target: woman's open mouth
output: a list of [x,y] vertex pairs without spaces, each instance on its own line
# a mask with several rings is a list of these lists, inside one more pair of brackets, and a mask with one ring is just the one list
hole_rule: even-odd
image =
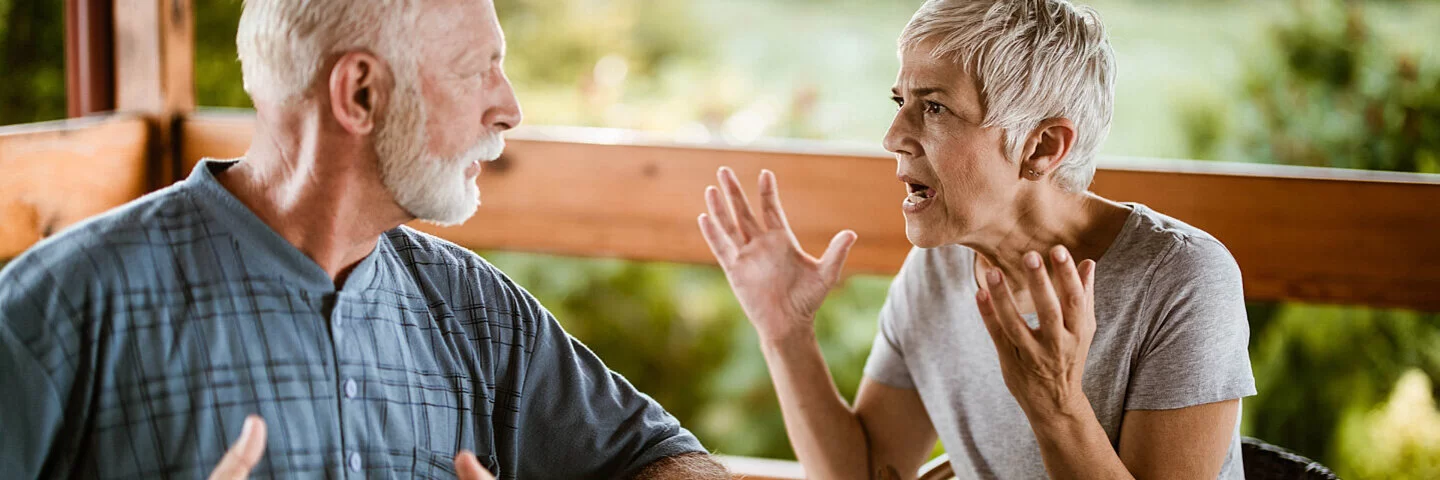
[[932,203],[937,194],[936,190],[925,184],[907,178],[901,180],[906,182],[908,194],[901,206],[906,213],[915,213],[920,211]]

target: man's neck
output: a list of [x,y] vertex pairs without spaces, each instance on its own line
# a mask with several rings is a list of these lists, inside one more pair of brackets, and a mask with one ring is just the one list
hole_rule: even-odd
[[285,121],[260,118],[245,160],[216,176],[220,183],[277,233],[321,267],[338,287],[342,286],[348,273],[373,250],[380,235],[412,218],[393,201],[392,195],[384,188],[372,148],[326,131],[316,118],[295,118]]

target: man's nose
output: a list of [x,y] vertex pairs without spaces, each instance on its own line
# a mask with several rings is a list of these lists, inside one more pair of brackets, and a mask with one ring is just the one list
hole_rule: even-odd
[[499,101],[492,107],[483,120],[488,127],[498,131],[504,131],[514,128],[520,124],[523,119],[523,113],[508,77],[502,74],[500,84],[493,93]]

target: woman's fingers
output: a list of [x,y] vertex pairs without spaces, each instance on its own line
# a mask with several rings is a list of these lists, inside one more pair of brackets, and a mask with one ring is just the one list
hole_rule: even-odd
[[992,297],[987,289],[982,288],[977,291],[976,298],[978,309],[981,314],[982,320],[993,341],[995,344],[998,352],[1002,354],[1009,349],[1008,335],[1003,331],[999,324]]
[[1056,246],[1050,250],[1053,267],[1052,274],[1060,308],[1064,317],[1064,327],[1071,332],[1078,332],[1080,323],[1092,313],[1087,311],[1090,306],[1089,296],[1084,286],[1081,274],[1078,270],[1073,258],[1064,246]]
[[707,186],[704,194],[709,215],[733,244],[743,244],[746,240],[736,224],[735,219],[728,204],[724,200],[722,194],[716,186]]
[[833,285],[838,282],[845,262],[851,249],[859,236],[854,231],[844,230],[834,237],[820,259],[820,273],[827,285]]
[[736,222],[745,241],[761,234],[764,230],[754,216],[744,192],[735,173],[727,167],[721,167],[717,174],[720,182],[722,191],[729,200],[729,204],[735,216]]
[[773,229],[783,229],[789,233],[788,223],[779,197],[777,180],[773,172],[769,170],[762,170],[759,180],[759,188],[762,201],[762,215],[768,228]]
[[1061,304],[1052,285],[1041,255],[1037,252],[1032,251],[1026,253],[1022,258],[1022,263],[1025,269],[1025,274],[1031,297],[1039,319],[1039,327],[1044,334],[1052,337],[1064,328],[1066,320],[1062,311]]
[[1018,348],[1029,351],[1033,350],[1033,339],[1028,327],[1019,313],[1014,301],[1012,293],[1002,274],[999,270],[991,270],[986,276],[988,295],[991,299],[990,306],[993,310],[994,318],[1001,331],[1006,337],[1010,344]]
[[713,215],[701,213],[697,219],[702,235],[713,254],[722,267],[727,267],[734,257],[735,253],[735,246],[730,238],[720,226]]

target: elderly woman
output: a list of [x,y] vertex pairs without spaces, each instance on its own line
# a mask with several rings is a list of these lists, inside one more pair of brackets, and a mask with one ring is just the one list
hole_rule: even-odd
[[1225,247],[1205,232],[1137,204],[1116,203],[1088,192],[1097,151],[1109,129],[1115,61],[1097,13],[1059,0],[929,0],[912,18],[899,39],[901,67],[892,95],[898,109],[883,144],[897,159],[897,177],[909,191],[902,204],[908,237],[915,246],[892,285],[854,408],[837,393],[814,337],[813,315],[839,277],[855,233],[841,231],[818,260],[801,250],[786,222],[773,173],[763,171],[759,178],[760,206],[753,213],[733,172],[721,168],[719,186],[705,190],[709,213],[699,216],[701,230],[760,337],[794,449],[807,472],[817,478],[913,478],[939,436],[960,478],[1242,478],[1237,420],[1241,398],[1255,393],[1246,351],[1248,335],[1240,272]]

